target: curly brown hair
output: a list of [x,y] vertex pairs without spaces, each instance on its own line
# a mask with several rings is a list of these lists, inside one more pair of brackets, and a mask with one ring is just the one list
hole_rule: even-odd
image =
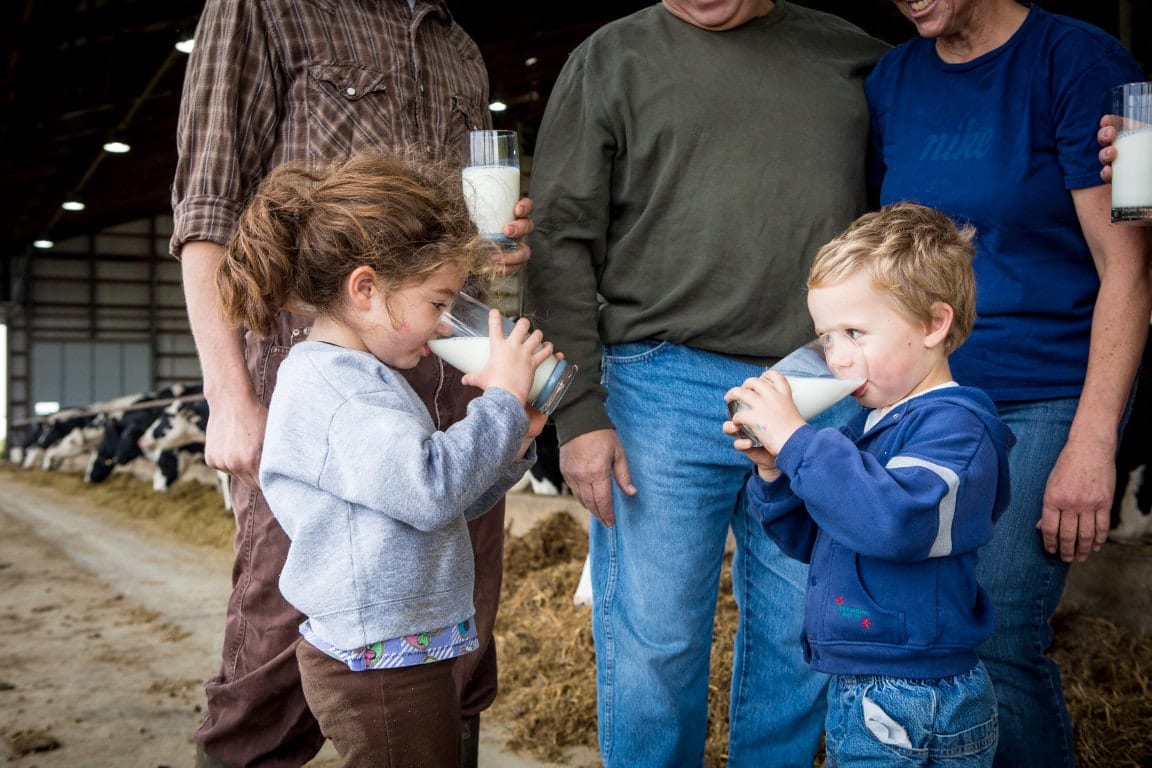
[[492,243],[478,237],[464,202],[459,169],[410,154],[361,154],[317,170],[299,162],[281,165],[268,174],[246,206],[215,275],[222,313],[230,320],[266,337],[274,333],[278,311],[286,309],[318,316],[339,316],[343,306],[343,279],[361,265],[373,268],[386,293],[418,283],[445,267],[456,267],[473,276],[485,273]]

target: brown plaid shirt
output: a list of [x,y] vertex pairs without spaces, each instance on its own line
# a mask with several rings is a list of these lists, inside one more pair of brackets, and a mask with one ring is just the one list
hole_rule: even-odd
[[418,0],[413,11],[405,0],[208,0],[198,26],[195,48],[187,68],[178,131],[178,161],[172,192],[174,228],[170,249],[178,257],[183,244],[191,239],[226,243],[253,188],[274,167],[289,160],[332,161],[359,151],[401,146],[419,146],[435,156],[461,155],[467,130],[490,127],[487,74],[478,47],[454,21],[442,0]]

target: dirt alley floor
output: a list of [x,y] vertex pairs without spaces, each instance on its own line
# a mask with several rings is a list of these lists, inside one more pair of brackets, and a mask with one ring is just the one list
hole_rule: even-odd
[[[0,478],[0,768],[148,768],[192,766],[194,750],[190,737],[203,716],[203,681],[217,665],[231,563],[227,547],[183,544],[159,523],[128,519],[50,488],[27,485],[7,470]],[[486,717],[482,730],[481,765],[490,768],[538,768],[548,764],[506,751],[501,725]],[[333,768],[338,758],[328,745],[308,768]],[[586,764],[586,758],[575,757],[573,764]]]

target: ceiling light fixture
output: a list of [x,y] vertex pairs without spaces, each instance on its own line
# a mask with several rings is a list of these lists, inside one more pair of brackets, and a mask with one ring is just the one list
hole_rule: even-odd
[[[124,137],[137,112],[146,101],[151,98],[166,73],[175,66],[186,66],[184,58],[178,51],[169,49],[168,54],[141,93],[133,101],[129,109],[118,125],[107,136],[119,138]],[[79,180],[71,187],[70,194],[82,195],[87,184],[107,155],[121,153],[129,149],[128,144],[111,140],[93,160]],[[43,230],[45,237],[33,242],[35,248],[46,249],[54,247],[54,243],[48,239],[64,211],[77,211],[86,209],[84,204],[77,201],[69,200],[59,208],[55,209],[51,219]]]
[[533,56],[525,60],[525,66],[531,67],[538,63],[538,58]]
[[507,105],[501,101],[496,100],[489,103],[488,108],[493,112],[502,112],[507,109]]

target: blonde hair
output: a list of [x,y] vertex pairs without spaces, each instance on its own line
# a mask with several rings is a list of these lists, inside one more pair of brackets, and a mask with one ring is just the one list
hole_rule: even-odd
[[926,324],[932,320],[932,305],[939,301],[951,306],[954,314],[952,324],[944,343],[945,352],[950,353],[966,340],[974,324],[976,288],[973,268],[975,228],[970,225],[959,227],[945,214],[935,209],[909,202],[899,202],[863,215],[817,253],[806,284],[810,290],[843,280],[858,269],[866,269],[877,289],[888,293],[911,318]]
[[342,282],[357,267],[367,265],[375,271],[387,293],[421,282],[444,267],[455,267],[472,276],[486,268],[491,245],[477,236],[463,200],[459,169],[402,154],[363,154],[318,170],[297,162],[281,165],[269,173],[245,208],[215,276],[222,310],[227,318],[265,337],[273,334],[280,309],[303,306],[318,316],[339,316],[343,306]]

